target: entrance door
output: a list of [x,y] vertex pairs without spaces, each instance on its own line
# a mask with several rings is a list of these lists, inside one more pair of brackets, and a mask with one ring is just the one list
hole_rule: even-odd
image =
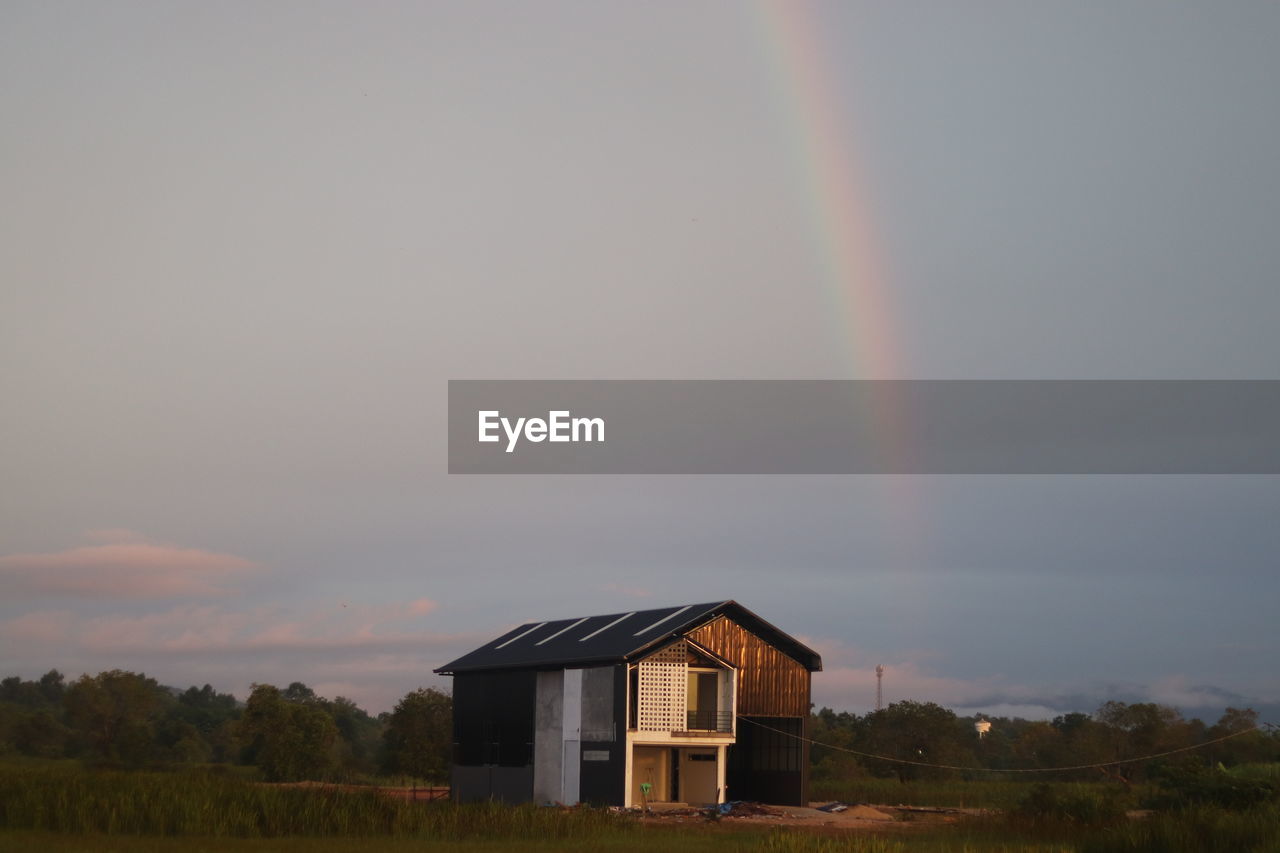
[[680,750],[680,787],[683,794],[683,801],[692,805],[717,804],[719,797],[718,784],[717,749],[703,749],[687,748]]

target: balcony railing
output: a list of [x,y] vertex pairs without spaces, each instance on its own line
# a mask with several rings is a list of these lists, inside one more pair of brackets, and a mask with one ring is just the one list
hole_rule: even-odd
[[724,733],[732,732],[732,714],[728,712],[720,712],[712,710],[705,711],[701,710],[687,710],[687,731],[710,731]]

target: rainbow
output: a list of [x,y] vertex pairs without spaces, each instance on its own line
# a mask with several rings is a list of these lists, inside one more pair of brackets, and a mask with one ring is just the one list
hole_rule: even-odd
[[[873,208],[861,167],[865,163],[849,125],[853,113],[842,101],[836,76],[829,67],[830,50],[823,41],[815,7],[809,0],[757,0],[754,15],[764,54],[778,88],[777,101],[786,127],[793,129],[797,166],[802,173],[809,205],[810,226],[823,264],[822,288],[830,303],[834,337],[852,360],[852,379],[905,379],[908,372],[894,319],[889,274],[873,221]],[[920,497],[911,486],[915,478],[891,477],[883,484],[898,564],[904,567],[919,563],[922,527]],[[892,385],[886,385],[869,414],[882,452],[899,463],[911,457],[910,423]]]
[[885,264],[871,219],[870,198],[858,167],[862,162],[854,135],[846,129],[849,111],[842,106],[811,4],[803,1],[758,0],[757,13],[766,53],[780,87],[779,103],[786,112],[786,126],[796,129],[797,158],[811,203],[812,230],[818,240],[825,269],[824,283],[831,300],[838,335],[849,334],[857,379],[901,379],[906,370],[895,332]]

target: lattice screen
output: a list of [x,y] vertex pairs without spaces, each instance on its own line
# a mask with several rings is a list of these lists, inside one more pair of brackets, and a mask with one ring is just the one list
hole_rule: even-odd
[[686,699],[688,672],[687,658],[688,652],[685,640],[680,640],[638,662],[639,695],[638,700],[638,729],[644,731],[683,731],[687,728]]

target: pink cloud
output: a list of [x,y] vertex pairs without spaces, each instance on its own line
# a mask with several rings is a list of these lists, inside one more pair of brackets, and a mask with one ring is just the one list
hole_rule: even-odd
[[[452,635],[420,630],[405,630],[396,624],[414,618],[416,602],[381,605],[353,605],[302,614],[278,607],[261,607],[245,610],[216,606],[177,606],[167,610],[136,615],[109,614],[86,618],[64,626],[63,639],[79,646],[119,654],[143,652],[193,653],[367,650],[371,652],[421,648],[451,641]],[[0,625],[0,636],[14,624],[29,617],[22,617]],[[29,631],[33,629],[25,623],[13,630]]]
[[803,639],[822,655],[824,667],[813,679],[814,702],[820,707],[824,705],[839,709],[874,709],[876,690],[875,666],[885,666],[883,682],[884,704],[905,700],[937,703],[946,706],[964,705],[967,700],[1003,685],[995,678],[967,680],[938,675],[922,663],[935,655],[928,651],[893,655],[877,656],[834,640]]
[[119,668],[143,671],[177,687],[208,682],[244,697],[251,682],[279,684],[302,680],[322,695],[345,695],[372,711],[389,710],[405,693],[422,686],[449,686],[430,670],[492,638],[490,633],[453,633],[430,629],[419,611],[435,609],[424,600],[384,604],[339,603],[317,610],[275,606],[260,606],[241,609],[219,604],[183,604],[141,614],[107,613],[88,617],[61,610],[33,612],[0,622],[0,664],[22,669],[55,666],[69,674]]
[[72,624],[73,614],[65,610],[32,612],[21,615],[0,625],[0,635],[6,642],[19,646],[26,644],[37,646],[47,646],[57,643],[65,637]]
[[411,615],[425,615],[435,610],[438,606],[436,602],[426,598],[420,598],[409,603],[407,607],[408,611]]
[[[257,568],[257,563],[232,555],[143,541],[118,541],[111,543],[79,547],[57,552],[17,554],[0,557],[0,579],[12,589],[34,594],[142,599],[215,596],[227,593],[226,582],[247,571]],[[107,531],[117,537],[130,531]]]

